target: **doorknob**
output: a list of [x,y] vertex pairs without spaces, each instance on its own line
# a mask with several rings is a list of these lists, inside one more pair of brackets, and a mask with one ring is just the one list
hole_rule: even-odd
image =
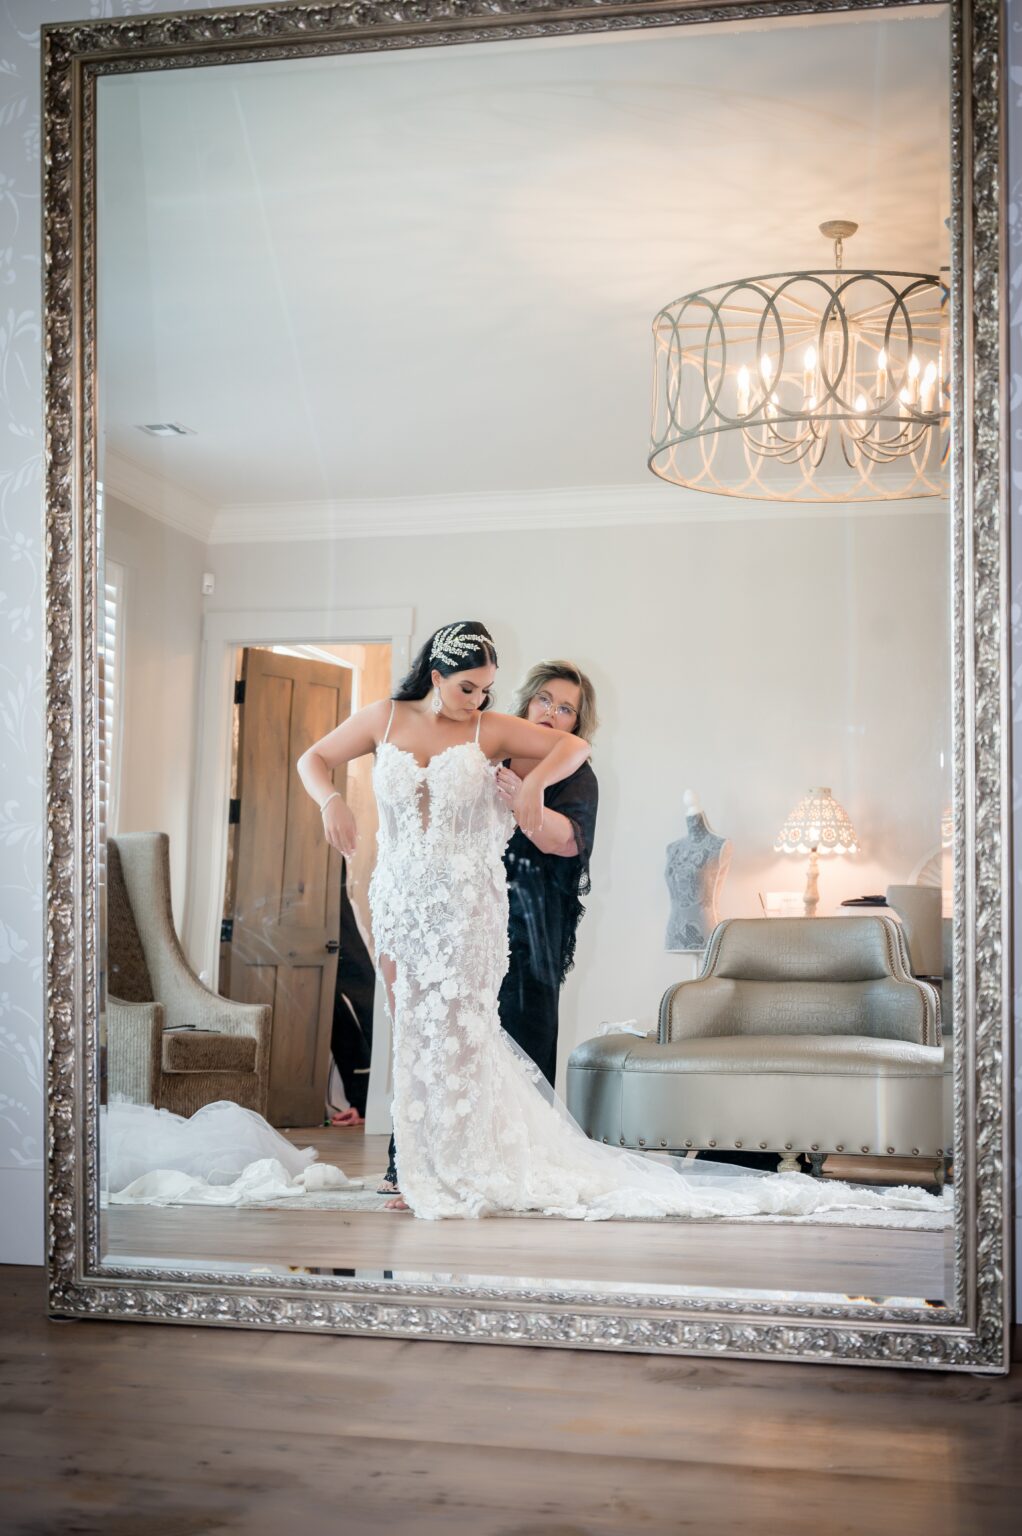
[[327,940],[325,947],[326,951],[331,954],[336,954],[339,950],[339,940]]

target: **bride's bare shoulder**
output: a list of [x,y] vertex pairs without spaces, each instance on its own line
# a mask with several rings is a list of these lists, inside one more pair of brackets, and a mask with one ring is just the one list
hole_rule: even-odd
[[512,743],[515,739],[515,727],[521,725],[520,717],[490,709],[483,713],[479,725],[478,741],[485,755],[493,762],[498,762],[512,753]]
[[506,739],[510,737],[522,739],[529,738],[538,728],[518,715],[499,712],[491,709],[486,711],[482,717],[481,734],[490,736],[491,739]]
[[358,719],[372,736],[375,744],[379,745],[389,728],[393,728],[392,722],[397,722],[403,706],[390,698],[386,697],[364,706],[354,718]]
[[372,753],[383,739],[388,728],[392,703],[389,697],[369,703],[352,714],[332,734],[334,739],[352,747],[356,746],[361,753]]

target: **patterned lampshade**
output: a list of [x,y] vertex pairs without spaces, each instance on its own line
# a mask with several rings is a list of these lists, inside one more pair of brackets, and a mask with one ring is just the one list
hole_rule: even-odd
[[829,788],[822,787],[809,790],[789,814],[773,846],[776,852],[806,854],[814,852],[821,854],[846,854],[860,851],[856,833],[845,810],[833,797]]

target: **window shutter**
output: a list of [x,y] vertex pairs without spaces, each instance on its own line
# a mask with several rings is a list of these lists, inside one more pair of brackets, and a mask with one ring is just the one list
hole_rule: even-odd
[[103,598],[99,642],[99,752],[100,836],[104,843],[106,836],[116,834],[121,750],[121,733],[123,706],[123,649],[124,567],[107,559],[102,590]]

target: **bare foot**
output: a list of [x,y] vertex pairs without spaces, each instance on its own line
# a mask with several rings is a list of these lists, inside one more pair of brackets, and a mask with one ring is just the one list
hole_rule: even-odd
[[376,1192],[379,1194],[400,1194],[398,1185],[392,1180],[384,1178],[378,1187]]
[[355,1109],[350,1107],[330,1116],[330,1124],[335,1127],[342,1126],[358,1127],[364,1125],[364,1117]]
[[411,1208],[399,1193],[396,1197],[386,1202],[384,1209],[396,1211],[410,1211]]

